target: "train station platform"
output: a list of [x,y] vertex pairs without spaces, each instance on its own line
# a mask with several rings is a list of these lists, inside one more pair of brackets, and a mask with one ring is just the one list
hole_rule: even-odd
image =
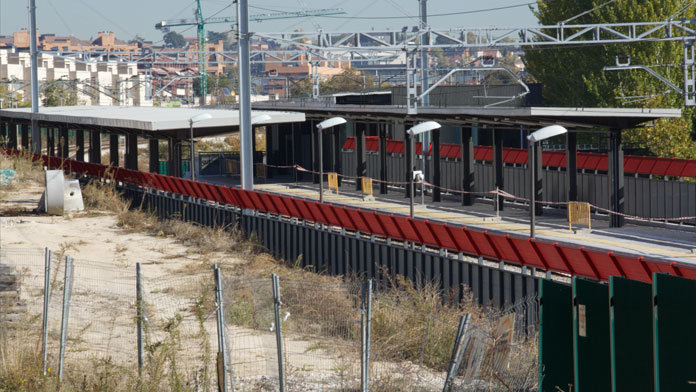
[[[622,227],[612,227],[606,214],[592,213],[592,230],[582,227],[572,231],[569,229],[566,209],[544,208],[544,214],[536,217],[536,238],[561,244],[626,254],[658,260],[673,261],[696,265],[696,227],[658,222],[641,222],[630,220]],[[521,203],[506,202],[504,211],[495,212],[493,200],[477,199],[473,206],[463,206],[454,198],[443,198],[442,202],[432,203],[427,195],[423,204],[420,194],[416,193],[414,205],[414,216],[421,219],[454,224],[491,232],[528,236],[531,228],[528,207]],[[324,202],[332,204],[405,216],[409,216],[409,199],[405,197],[403,191],[395,190],[386,195],[375,194],[374,200],[363,200],[362,193],[355,190],[355,184],[344,181],[337,195],[324,188]],[[319,186],[310,182],[293,182],[257,183],[254,188],[263,191],[312,200],[319,200]],[[233,185],[233,179],[222,177],[212,177],[205,180],[215,183]]]

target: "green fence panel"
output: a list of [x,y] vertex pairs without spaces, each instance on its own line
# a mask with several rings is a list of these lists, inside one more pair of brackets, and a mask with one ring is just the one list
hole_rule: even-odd
[[652,391],[653,379],[652,315],[652,288],[650,284],[619,277],[610,277],[609,284],[610,305],[611,355],[612,392],[618,392]]
[[661,274],[653,274],[653,314],[654,348],[655,388],[656,392],[695,391],[696,385],[696,280],[682,278]]
[[[159,160],[159,174],[166,175],[168,175],[168,161]],[[187,159],[186,161],[182,161],[181,164],[182,172],[181,170],[182,175],[186,174],[189,171],[190,163]]]
[[168,163],[169,162],[160,160],[159,163],[159,174],[166,175],[168,174]]
[[611,389],[611,371],[609,309],[609,292],[607,286],[596,282],[574,277],[572,281],[573,303],[573,345],[574,367],[574,385],[573,392],[607,391]]
[[557,387],[565,391],[570,389],[573,382],[573,362],[572,351],[573,347],[572,320],[572,294],[570,286],[547,279],[540,281],[540,306],[539,357],[540,364],[539,383],[541,392],[558,392]]

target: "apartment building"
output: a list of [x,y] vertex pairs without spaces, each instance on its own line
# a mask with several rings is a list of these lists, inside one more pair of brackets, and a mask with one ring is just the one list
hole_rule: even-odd
[[[60,85],[62,90],[77,98],[77,105],[148,106],[152,106],[149,89],[150,85],[145,75],[138,75],[137,63],[124,63],[120,62],[100,63],[86,62],[72,58],[56,56],[41,52],[38,57],[38,75],[40,94],[39,103],[43,104],[44,93],[49,86]],[[6,86],[0,92],[4,107],[25,104],[31,101],[31,79],[30,56],[29,52],[12,49],[0,49],[0,86]]]

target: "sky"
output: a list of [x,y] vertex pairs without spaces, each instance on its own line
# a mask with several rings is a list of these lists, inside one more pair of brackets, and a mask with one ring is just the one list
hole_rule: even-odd
[[[195,1],[187,0],[36,0],[37,12],[37,24],[40,34],[73,35],[82,39],[96,37],[98,31],[113,31],[118,39],[128,40],[139,35],[149,40],[160,41],[163,34],[154,28],[154,24],[164,19],[192,18]],[[416,0],[249,0],[250,14],[261,14],[276,11],[299,11],[305,9],[330,8],[342,8],[347,15],[329,18],[325,17],[279,20],[250,24],[250,31],[276,32],[300,30],[309,31],[345,31],[379,29],[399,29],[404,26],[416,26],[419,4]],[[447,29],[457,27],[489,27],[493,26],[512,27],[533,26],[538,23],[527,5],[534,0],[428,0],[428,14],[438,14],[471,12],[473,13],[446,16],[430,17],[429,24],[433,29]],[[0,0],[0,35],[8,35],[28,25],[28,0]],[[202,0],[203,16],[235,16],[235,7],[230,0]],[[230,24],[213,24],[207,26],[206,30],[221,31],[230,30]],[[195,29],[177,28],[187,36],[195,36]],[[503,8],[496,10],[477,12],[493,8]],[[387,17],[390,19],[371,19],[377,17]]]

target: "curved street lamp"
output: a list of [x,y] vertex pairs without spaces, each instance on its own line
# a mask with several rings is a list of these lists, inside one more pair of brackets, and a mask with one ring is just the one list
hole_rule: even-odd
[[531,173],[530,194],[530,238],[535,238],[535,222],[536,186],[536,172],[535,168],[536,164],[536,154],[534,153],[535,143],[545,140],[549,138],[567,133],[568,131],[565,127],[558,125],[552,125],[540,129],[528,135],[527,139],[529,143],[528,160]]
[[[441,128],[440,124],[434,121],[428,121],[426,122],[420,123],[407,130],[407,136],[409,139],[410,151],[407,152],[408,180],[409,192],[410,217],[414,218],[414,191],[415,193],[414,184],[413,157],[415,153],[414,136],[437,129]],[[426,154],[425,150],[421,153]]]
[[320,185],[319,200],[321,202],[323,202],[323,145],[322,138],[323,130],[331,128],[338,125],[344,124],[348,121],[341,117],[334,117],[323,121],[317,124],[318,133],[318,145],[320,177],[319,180]]

